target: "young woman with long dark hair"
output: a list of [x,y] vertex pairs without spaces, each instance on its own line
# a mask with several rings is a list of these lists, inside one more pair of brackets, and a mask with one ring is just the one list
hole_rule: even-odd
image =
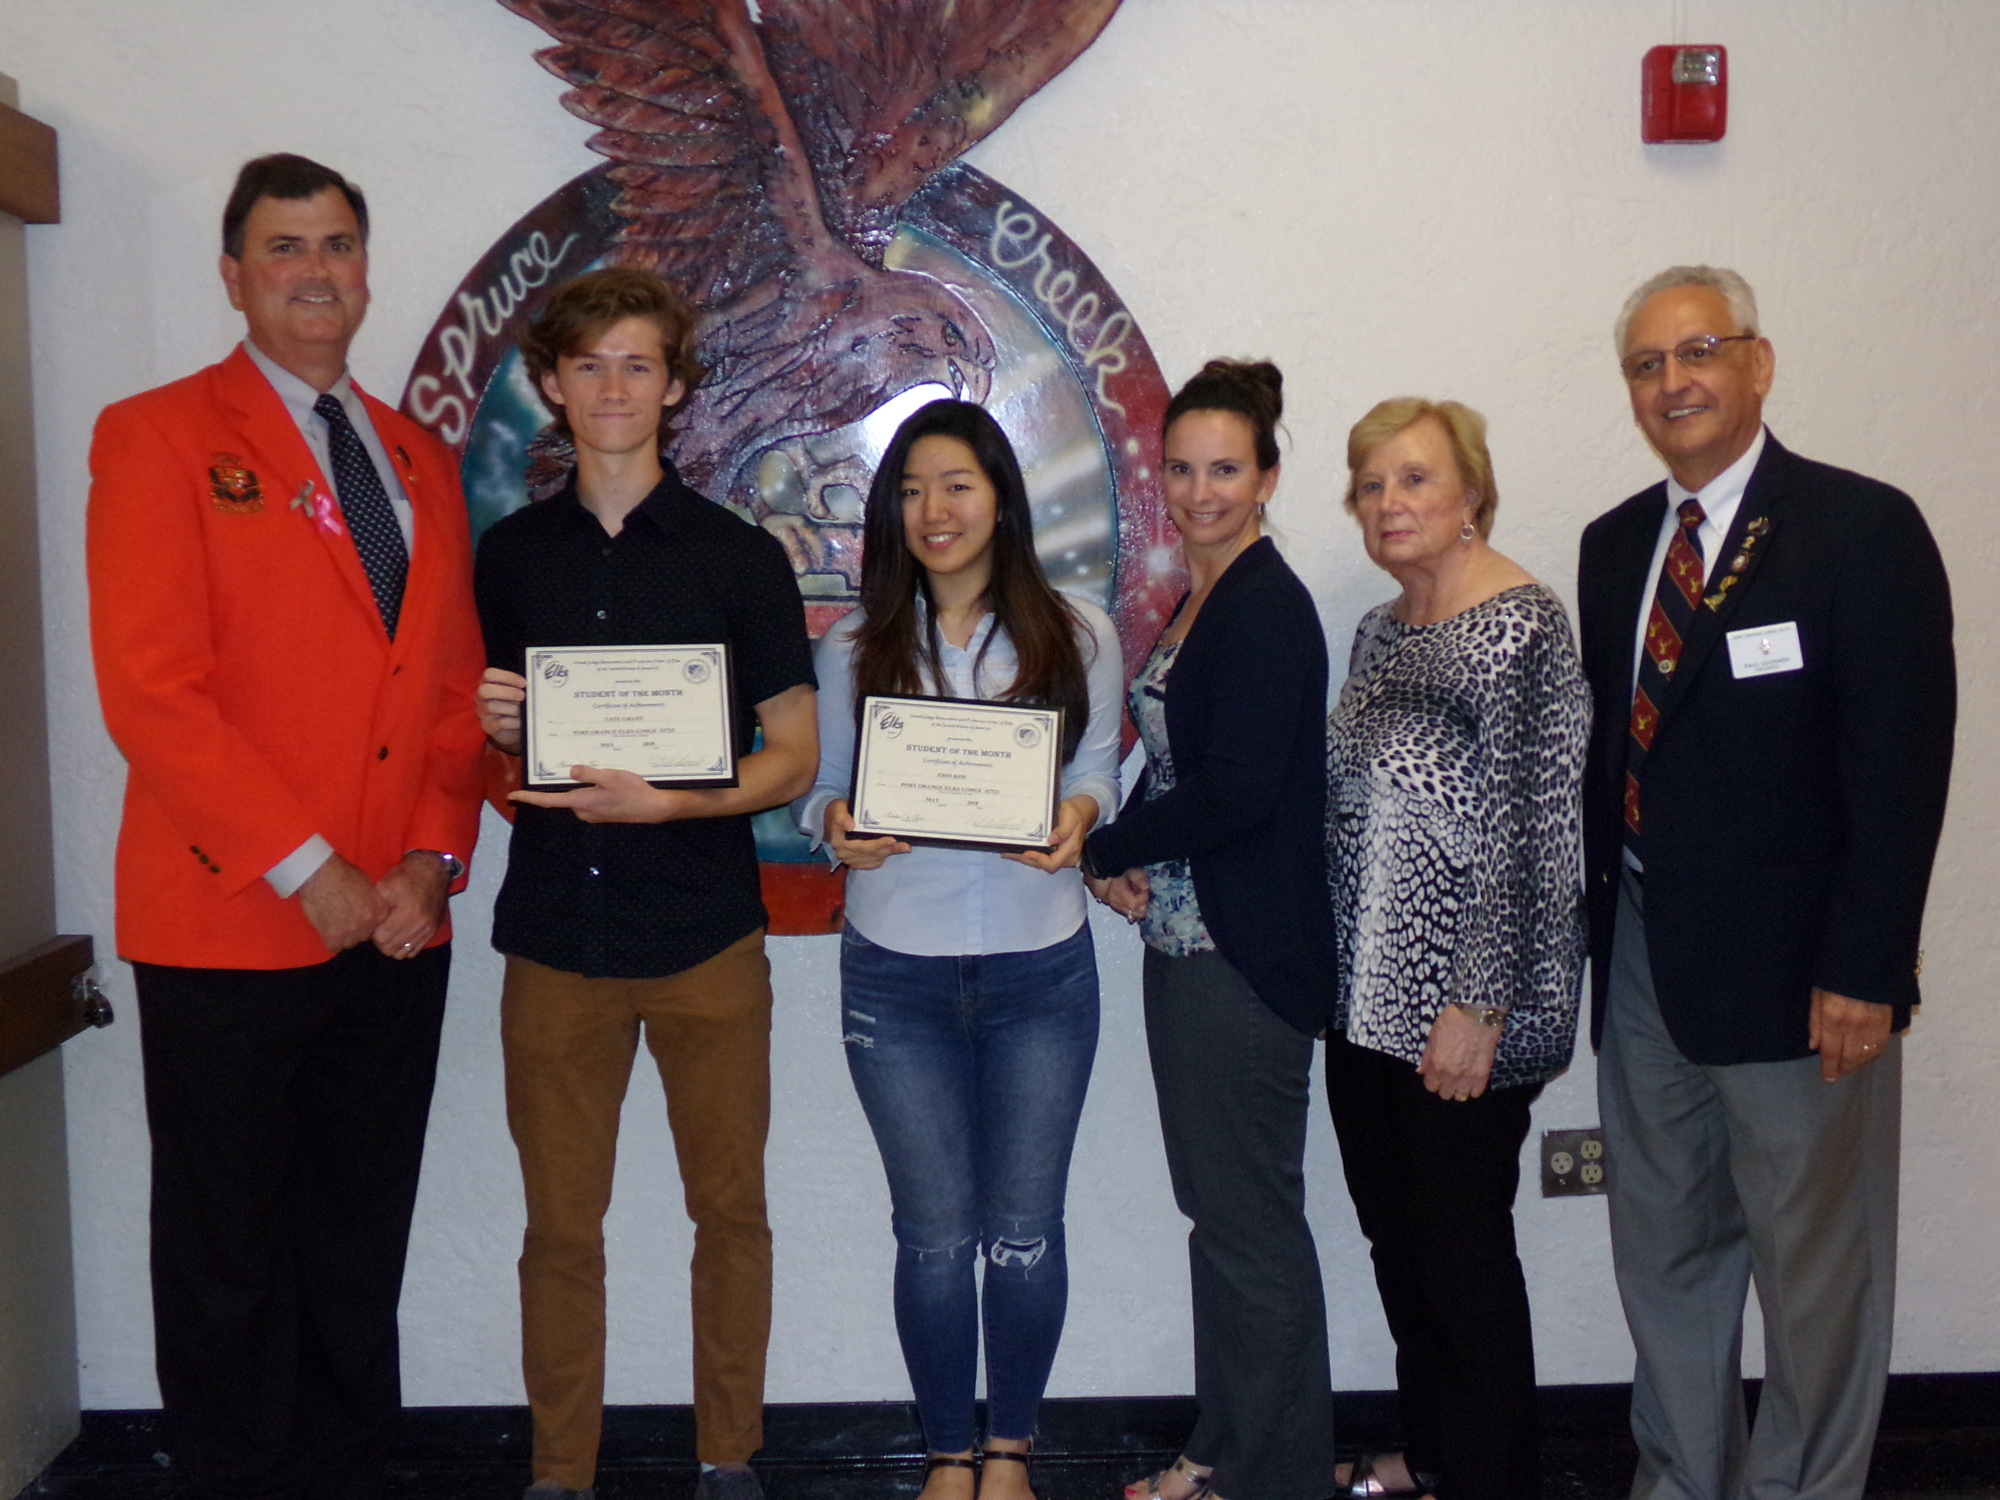
[[[897,1327],[931,1452],[922,1500],[968,1500],[976,1488],[986,1500],[1029,1500],[1026,1454],[1065,1316],[1067,1289],[1063,1212],[1069,1161],[1098,1035],[1098,981],[1077,860],[1086,833],[1116,810],[1122,664],[1116,630],[1100,608],[1055,592],[1036,558],[1028,497],[1013,448],[992,416],[969,402],[935,401],[906,419],[886,450],[868,495],[860,608],[829,629],[817,649],[821,759],[815,788],[793,805],[799,826],[851,869],[841,961],[843,1037],[849,1068],[888,1172],[897,1247],[894,1299]],[[856,736],[855,705],[867,694],[952,697],[1061,708],[1065,725],[1059,814],[1050,851],[1001,854],[857,837],[847,798]],[[974,1397],[983,1322],[989,1422],[982,1461],[975,1457]]]

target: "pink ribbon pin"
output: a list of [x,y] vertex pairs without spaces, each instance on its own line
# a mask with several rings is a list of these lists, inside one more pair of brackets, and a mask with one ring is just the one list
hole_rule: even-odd
[[341,536],[346,534],[336,502],[333,497],[322,491],[316,491],[309,480],[302,484],[290,503],[290,508],[302,511],[315,524],[330,535]]

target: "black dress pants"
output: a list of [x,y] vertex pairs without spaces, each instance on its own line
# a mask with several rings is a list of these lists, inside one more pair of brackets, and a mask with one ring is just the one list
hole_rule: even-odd
[[1335,1036],[1329,1038],[1327,1092],[1348,1186],[1371,1251],[1380,1296],[1396,1347],[1399,1404],[1410,1467],[1440,1475],[1439,1500],[1533,1500],[1541,1494],[1536,1385],[1529,1306],[1515,1242],[1512,1209],[1519,1178],[1519,1154],[1541,1084],[1491,1090],[1475,1100],[1452,1102],[1430,1093],[1411,1064]]
[[364,944],[314,967],[269,971],[135,965],[152,1151],[151,1254],[157,1368],[173,1461],[202,1495],[235,1500],[366,1500],[380,1492],[382,1460],[401,1404],[397,1310],[437,1056],[449,965],[449,944],[394,962]]

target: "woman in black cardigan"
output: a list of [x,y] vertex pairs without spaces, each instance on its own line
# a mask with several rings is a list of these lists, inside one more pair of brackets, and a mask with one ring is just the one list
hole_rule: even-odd
[[1274,365],[1212,360],[1168,404],[1163,474],[1169,515],[1180,533],[1192,587],[1129,691],[1130,712],[1147,750],[1145,778],[1118,819],[1090,835],[1083,858],[1096,895],[1142,927],[1147,1038],[1176,1203],[1193,1224],[1189,1240],[1199,1421],[1174,1466],[1127,1488],[1127,1500],[1320,1500],[1331,1488],[1334,1468],[1329,1365],[1319,1262],[1304,1209],[1302,1164],[1315,1037],[1327,1027],[1335,987],[1332,929],[1324,862],[1326,646],[1312,598],[1261,530],[1262,513],[1277,484],[1281,375]]

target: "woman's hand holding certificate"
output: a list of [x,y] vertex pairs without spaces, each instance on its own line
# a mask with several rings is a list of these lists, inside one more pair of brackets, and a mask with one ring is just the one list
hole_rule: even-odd
[[857,836],[849,802],[843,798],[837,798],[828,804],[823,821],[824,840],[836,859],[851,869],[866,870],[880,868],[890,857],[911,852],[912,845],[888,836]]
[[1097,820],[1100,809],[1094,797],[1079,796],[1066,799],[1058,806],[1056,827],[1048,851],[1030,850],[1002,854],[1003,858],[1049,873],[1079,865],[1083,842]]

